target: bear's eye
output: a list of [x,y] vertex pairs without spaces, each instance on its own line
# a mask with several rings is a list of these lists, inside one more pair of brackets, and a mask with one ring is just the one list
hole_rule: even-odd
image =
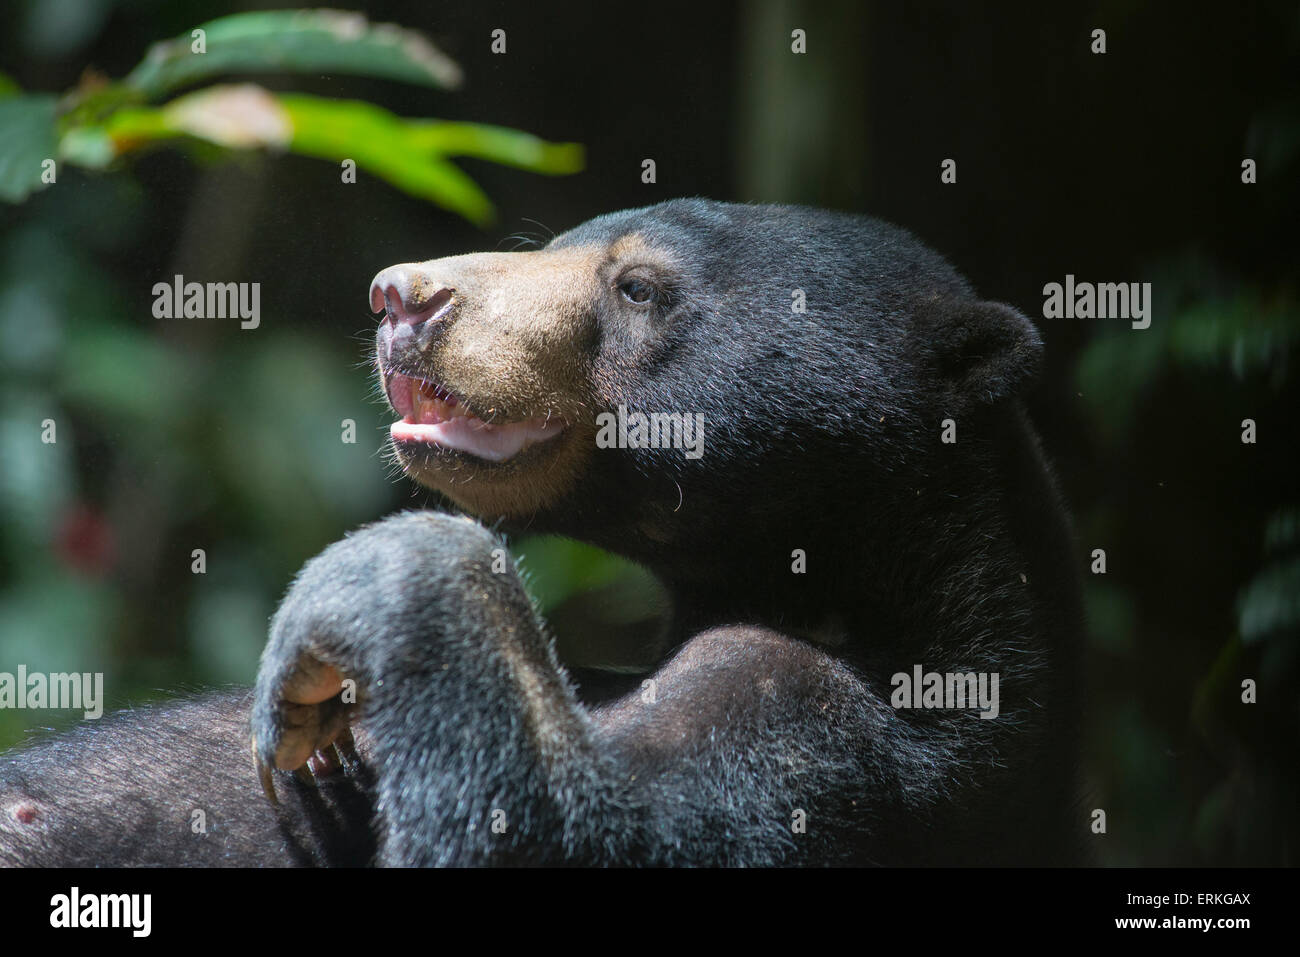
[[652,302],[657,297],[657,289],[651,284],[636,278],[629,278],[619,283],[619,290],[626,299],[633,304],[642,305]]

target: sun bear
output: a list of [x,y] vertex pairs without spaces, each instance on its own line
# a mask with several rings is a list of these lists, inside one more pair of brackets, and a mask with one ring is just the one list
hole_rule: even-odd
[[[377,376],[394,414],[390,448],[407,476],[442,495],[447,512],[405,512],[352,533],[306,564],[273,619],[256,686],[113,716],[0,760],[0,862],[11,864],[754,865],[1071,863],[1086,827],[1075,802],[1077,654],[1081,615],[1069,521],[1020,400],[1043,351],[1035,326],[1011,307],[980,299],[946,261],[900,229],[866,217],[795,207],[677,200],[593,218],[534,251],[468,255],[384,268],[371,284]],[[505,548],[522,531],[566,535],[621,554],[651,570],[671,595],[670,627],[644,676],[565,668]]]

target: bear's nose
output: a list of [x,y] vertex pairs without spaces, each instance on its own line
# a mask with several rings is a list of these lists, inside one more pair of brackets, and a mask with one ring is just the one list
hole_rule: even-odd
[[453,307],[454,286],[433,279],[415,264],[402,264],[382,270],[371,283],[370,304],[373,312],[384,310],[385,316],[379,326],[376,341],[380,362],[388,366],[402,362],[405,357],[426,353],[439,338]]
[[370,305],[373,312],[383,311],[395,326],[406,324],[417,327],[430,320],[440,320],[448,311],[455,289],[421,274],[409,265],[398,265],[382,270],[373,280],[370,289]]

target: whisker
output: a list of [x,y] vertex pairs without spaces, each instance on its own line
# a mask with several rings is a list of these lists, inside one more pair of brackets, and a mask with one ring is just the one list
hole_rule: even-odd
[[528,217],[521,217],[524,221],[533,223],[538,226],[549,234],[549,239],[555,239],[556,233],[542,222]]

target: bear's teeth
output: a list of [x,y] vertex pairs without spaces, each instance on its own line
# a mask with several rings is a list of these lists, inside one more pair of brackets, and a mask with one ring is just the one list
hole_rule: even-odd
[[407,417],[412,423],[435,424],[457,417],[472,417],[453,395],[444,388],[426,380],[410,379],[411,414]]
[[428,399],[441,401],[454,408],[458,403],[457,398],[445,388],[428,380],[420,380],[418,384],[419,392]]

